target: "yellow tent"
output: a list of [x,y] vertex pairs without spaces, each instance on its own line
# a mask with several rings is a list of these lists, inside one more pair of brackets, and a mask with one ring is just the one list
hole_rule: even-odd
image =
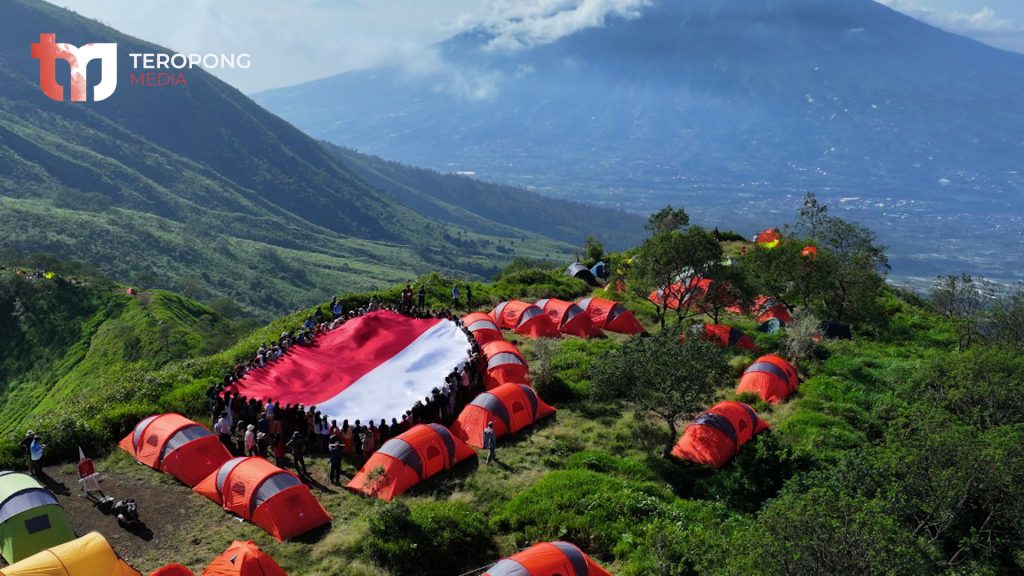
[[75,540],[45,550],[0,570],[0,576],[141,576],[141,574],[119,558],[114,550],[101,534],[92,532]]

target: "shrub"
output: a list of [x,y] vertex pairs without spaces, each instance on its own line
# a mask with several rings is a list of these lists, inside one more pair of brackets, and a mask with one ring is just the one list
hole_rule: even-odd
[[370,517],[367,537],[363,543],[363,553],[375,562],[398,574],[415,574],[448,576],[487,564],[496,554],[496,547],[488,532],[484,516],[464,503],[413,500],[408,503],[398,502],[384,504]]
[[518,542],[527,543],[550,540],[565,539],[576,543],[593,554],[609,554],[619,542],[623,535],[635,530],[636,526],[669,513],[667,503],[673,498],[665,488],[654,483],[630,481],[587,470],[564,470],[549,473],[498,509],[491,522],[499,529],[513,531]]

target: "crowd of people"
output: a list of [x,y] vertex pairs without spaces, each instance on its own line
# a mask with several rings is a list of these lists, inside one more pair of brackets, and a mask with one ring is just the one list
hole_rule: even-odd
[[[429,309],[423,306],[425,289],[420,287],[418,301],[414,303],[412,286],[408,285],[402,290],[400,303],[385,303],[375,296],[364,306],[345,312],[338,298],[333,298],[326,313],[319,307],[313,309],[300,327],[283,333],[277,341],[262,343],[252,358],[238,364],[221,381],[207,391],[213,430],[232,454],[270,458],[280,467],[293,467],[301,475],[307,474],[305,456],[329,456],[331,463],[331,482],[340,483],[341,462],[347,460],[358,469],[385,442],[417,424],[434,423],[450,425],[464,406],[483,390],[483,363],[479,345],[457,316],[448,309]],[[240,393],[237,384],[248,372],[268,368],[295,346],[311,346],[320,335],[338,328],[348,321],[377,310],[385,310],[415,318],[437,318],[450,320],[461,326],[469,340],[468,359],[463,366],[455,367],[440,384],[403,414],[389,419],[344,419],[340,421],[320,412],[316,406],[282,403],[271,398],[250,398]]]

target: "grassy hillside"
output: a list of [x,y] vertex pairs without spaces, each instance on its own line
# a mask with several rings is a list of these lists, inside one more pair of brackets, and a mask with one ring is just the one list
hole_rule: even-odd
[[[803,384],[791,401],[773,406],[742,395],[773,428],[748,444],[721,472],[662,458],[659,443],[665,428],[624,401],[596,400],[590,373],[628,340],[618,334],[603,340],[517,341],[527,355],[539,394],[559,409],[558,415],[500,443],[500,465],[469,464],[420,485],[391,505],[328,486],[326,460],[312,458],[315,493],[335,519],[332,531],[295,542],[277,543],[256,527],[234,521],[200,496],[115,451],[99,465],[121,491],[135,495],[156,538],[146,542],[120,535],[120,552],[144,571],[174,560],[198,569],[234,539],[254,539],[292,574],[399,575],[413,573],[452,575],[483,567],[538,540],[561,538],[578,543],[616,575],[761,574],[812,573],[826,561],[836,574],[1009,574],[1024,567],[1020,496],[1024,407],[1019,384],[1024,372],[1019,356],[989,345],[957,353],[956,325],[938,316],[919,298],[887,289],[877,295],[885,315],[884,329],[873,328],[846,342],[822,342],[799,366]],[[106,450],[140,418],[156,411],[178,410],[204,418],[202,392],[236,360],[247,356],[257,343],[300,321],[304,310],[253,332],[221,353],[174,362],[161,369],[131,376],[68,405],[58,426],[73,426],[93,450]],[[589,291],[579,282],[525,267],[494,284],[474,284],[482,309],[506,297],[552,295],[573,298]],[[184,301],[162,293],[146,315],[139,302],[129,301],[121,317],[179,319],[179,326],[191,323],[196,311]],[[764,352],[787,353],[786,336],[757,334],[752,318],[729,315],[727,321],[753,335]],[[90,510],[72,513],[77,530],[117,531]],[[432,303],[444,304],[452,278],[435,275],[424,278]],[[627,302],[652,331],[657,331],[653,305],[612,292]],[[727,348],[723,353],[736,378],[756,355]],[[168,500],[187,513],[155,518]],[[71,467],[56,467],[51,475],[71,485]],[[43,432],[61,443],[67,436],[40,423]],[[348,306],[367,300],[370,294],[346,296]],[[718,391],[718,399],[737,398],[730,386]],[[399,287],[377,295],[397,299]]]
[[96,278],[74,283],[61,277],[31,279],[3,269],[0,273],[0,381],[0,433],[6,434],[25,427],[27,422],[51,420],[63,414],[81,399],[105,393],[113,382],[132,381],[173,361],[208,354],[224,346],[235,337],[235,326],[208,308],[181,296],[163,291],[149,291],[130,298],[119,285]]

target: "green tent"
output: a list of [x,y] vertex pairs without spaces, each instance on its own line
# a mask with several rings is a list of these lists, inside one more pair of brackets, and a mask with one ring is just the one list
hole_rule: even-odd
[[21,473],[5,471],[0,473],[0,554],[9,563],[14,563],[49,548],[75,539],[75,535],[62,509],[54,495],[31,476]]

